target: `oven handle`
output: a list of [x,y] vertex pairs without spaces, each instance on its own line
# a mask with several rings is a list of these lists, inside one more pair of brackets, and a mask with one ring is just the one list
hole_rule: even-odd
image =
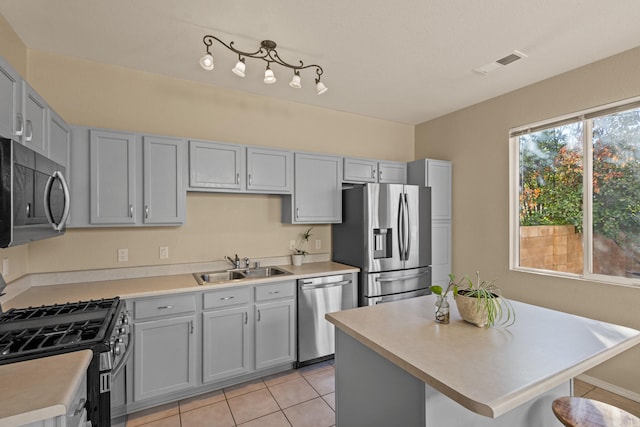
[[131,354],[134,344],[134,334],[130,333],[129,336],[129,342],[126,351],[117,367],[116,367],[112,371],[112,378],[115,378],[126,364]]

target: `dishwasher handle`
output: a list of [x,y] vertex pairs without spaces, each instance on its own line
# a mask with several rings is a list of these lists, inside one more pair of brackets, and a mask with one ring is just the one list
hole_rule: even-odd
[[320,284],[312,284],[312,282],[311,281],[307,282],[303,282],[303,285],[299,288],[302,290],[307,290],[327,288],[347,285],[352,283],[352,281],[350,280],[344,280],[342,281],[335,282]]

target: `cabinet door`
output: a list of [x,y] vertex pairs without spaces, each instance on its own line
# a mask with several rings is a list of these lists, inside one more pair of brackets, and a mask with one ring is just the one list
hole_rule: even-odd
[[452,180],[452,172],[451,161],[431,160],[426,161],[426,185],[432,187],[432,220],[451,220],[451,202]]
[[203,384],[243,374],[250,371],[250,339],[249,316],[249,306],[202,313],[203,329]]
[[295,223],[337,223],[341,222],[342,201],[341,192],[342,170],[342,161],[341,157],[310,154],[294,153],[294,173],[295,177],[293,198],[283,197],[283,221]]
[[432,285],[438,285],[446,287],[449,281],[448,274],[452,272],[451,267],[451,223],[447,221],[436,221],[432,223]]
[[377,161],[368,159],[348,158],[344,158],[344,176],[343,181],[353,183],[373,183],[377,182]]
[[295,361],[295,300],[285,300],[278,302],[255,304],[255,359],[256,369],[261,369],[278,365],[289,362]]
[[90,198],[90,218],[91,224],[135,224],[136,197],[135,190],[135,135],[108,131],[90,130],[90,179],[91,183]]
[[46,134],[47,118],[47,104],[27,83],[23,81],[23,94],[25,126],[25,130],[22,138],[22,142],[33,150],[42,154],[48,157],[48,150]]
[[138,323],[134,325],[135,344],[134,349],[134,400],[138,401],[168,394],[176,391],[188,389],[195,386],[195,361],[194,316],[185,316]]
[[378,165],[379,172],[378,173],[378,183],[386,183],[407,184],[407,168],[406,163],[400,162],[379,162]]
[[247,150],[247,190],[271,193],[290,193],[292,189],[292,183],[293,157],[290,151],[266,149],[262,149],[250,147]]
[[48,123],[49,158],[57,163],[67,167],[69,163],[70,128],[64,120],[56,113],[49,108]]
[[22,91],[21,84],[22,80],[19,75],[4,59],[0,57],[0,136],[7,138],[13,138],[23,131],[24,123],[22,119],[21,104],[21,95]]
[[143,149],[144,165],[143,169],[144,191],[143,222],[150,224],[180,224],[184,222],[185,215],[186,193],[183,182],[183,140],[151,136],[143,136]]
[[194,188],[238,190],[243,189],[243,180],[244,174],[242,157],[243,155],[244,147],[240,145],[218,143],[199,141],[189,141],[189,186]]

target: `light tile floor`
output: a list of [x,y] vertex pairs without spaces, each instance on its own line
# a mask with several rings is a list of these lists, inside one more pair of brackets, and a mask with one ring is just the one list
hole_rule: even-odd
[[[165,405],[146,410],[130,415],[126,427],[201,427],[329,427],[335,425],[334,367],[329,361],[296,370],[292,370]],[[599,400],[621,408],[640,417],[640,403],[596,387],[583,381],[575,380],[574,395]]]
[[126,423],[127,427],[202,427],[330,427],[335,425],[335,385],[333,360],[276,374],[238,385],[131,414]]

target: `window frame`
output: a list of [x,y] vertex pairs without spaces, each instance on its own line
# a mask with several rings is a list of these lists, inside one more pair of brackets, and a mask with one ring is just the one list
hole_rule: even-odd
[[[633,287],[640,287],[640,279],[591,273],[593,269],[593,170],[592,119],[640,107],[640,97],[636,97],[609,104],[549,119],[510,129],[509,135],[509,266],[511,271],[515,271],[549,276]],[[582,143],[583,167],[583,271],[579,274],[520,266],[520,206],[519,202],[520,192],[520,157],[519,136],[575,122],[583,122],[583,139]]]

